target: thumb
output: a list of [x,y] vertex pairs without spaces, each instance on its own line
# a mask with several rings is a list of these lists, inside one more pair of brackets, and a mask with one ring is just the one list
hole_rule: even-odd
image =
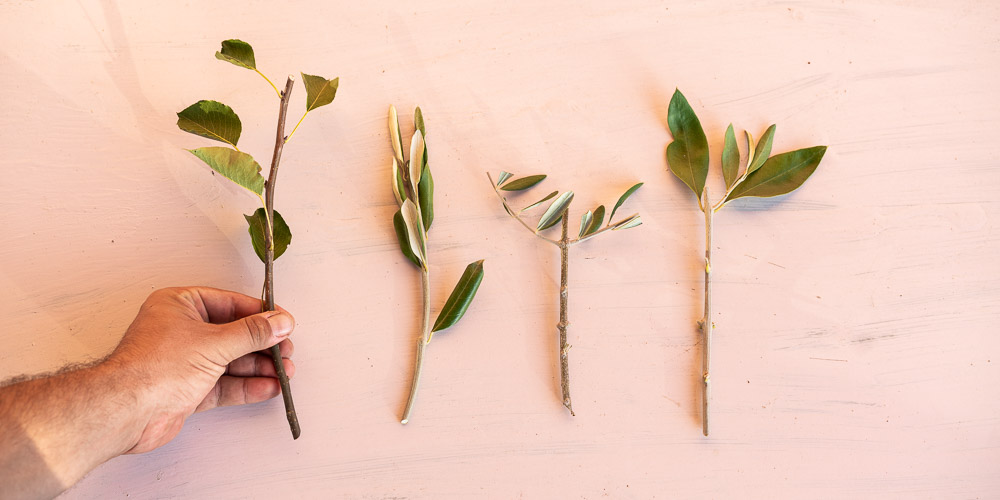
[[219,349],[226,358],[227,363],[249,353],[266,349],[278,343],[289,336],[294,328],[294,319],[289,313],[282,311],[269,311],[248,316],[230,323],[222,325],[223,333],[218,340],[220,342]]

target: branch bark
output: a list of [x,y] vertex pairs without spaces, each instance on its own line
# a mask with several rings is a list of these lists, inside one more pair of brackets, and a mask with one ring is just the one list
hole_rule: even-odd
[[[274,194],[281,155],[285,141],[284,132],[288,104],[294,83],[294,76],[289,76],[281,96],[275,146],[272,158],[268,179],[266,183],[265,204],[268,226],[265,232],[265,274],[263,311],[275,311],[273,269],[274,253],[273,230]],[[300,428],[291,393],[289,380],[285,372],[279,346],[275,345],[270,348],[270,352],[278,377],[286,413],[293,439],[297,439],[300,435]]]
[[708,188],[706,187],[704,193],[705,200],[704,205],[706,237],[705,260],[704,299],[704,316],[701,322],[701,328],[704,336],[703,343],[703,432],[704,436],[709,436],[709,417],[711,394],[710,376],[711,358],[711,347],[712,333],[714,326],[712,322],[712,266],[711,262],[712,252],[713,218],[714,210],[709,199]]
[[569,376],[568,353],[571,346],[567,343],[568,312],[568,280],[569,250],[570,242],[568,234],[569,223],[568,218],[568,206],[562,217],[561,236],[559,243],[561,259],[560,313],[560,319],[558,324],[560,348],[560,365],[562,400],[563,405],[570,411],[571,415],[575,416],[572,406],[569,385]]

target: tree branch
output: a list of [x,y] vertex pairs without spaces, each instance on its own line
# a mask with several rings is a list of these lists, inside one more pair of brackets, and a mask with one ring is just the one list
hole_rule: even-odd
[[557,246],[560,246],[560,242],[546,237],[540,234],[528,224],[518,215],[514,211],[509,205],[503,195],[499,193],[499,190],[493,180],[491,175],[487,171],[487,175],[495,192],[502,202],[506,212],[513,218],[519,222],[534,235],[545,241]]
[[561,259],[560,310],[560,320],[558,324],[560,348],[560,365],[562,400],[563,405],[570,411],[571,415],[575,416],[572,406],[569,387],[569,376],[568,353],[571,346],[567,343],[568,312],[568,286],[569,244],[568,229],[569,225],[568,218],[569,213],[568,206],[562,216],[561,237],[559,243]]

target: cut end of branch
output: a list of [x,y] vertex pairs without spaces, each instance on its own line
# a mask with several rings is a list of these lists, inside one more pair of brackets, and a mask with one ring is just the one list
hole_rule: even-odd
[[403,425],[407,424],[408,423],[408,419],[403,419],[399,422]]

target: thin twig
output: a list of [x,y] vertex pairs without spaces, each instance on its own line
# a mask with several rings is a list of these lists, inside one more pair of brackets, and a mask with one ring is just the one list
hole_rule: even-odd
[[712,331],[714,327],[712,320],[712,281],[711,277],[712,269],[711,259],[712,255],[713,210],[709,198],[709,191],[707,186],[704,191],[704,204],[706,239],[705,257],[704,310],[704,317],[701,322],[701,327],[704,336],[703,343],[703,432],[705,436],[709,436],[709,417],[711,394],[710,376]]
[[494,190],[502,202],[505,209],[510,216],[519,222],[534,235],[545,241],[557,246],[560,246],[560,242],[541,235],[519,216],[515,214],[514,210],[510,207],[505,198],[500,192],[493,180],[491,175],[487,171],[487,175]]
[[568,278],[569,256],[568,217],[569,213],[568,206],[562,216],[561,237],[559,243],[561,259],[560,310],[560,319],[558,324],[560,349],[560,365],[562,400],[563,405],[570,411],[571,415],[575,416],[572,406],[569,385],[569,375],[568,352],[571,346],[567,343],[568,311]]
[[568,241],[569,245],[573,245],[587,240],[595,236],[610,230],[614,230],[617,229],[617,225],[621,223],[639,215],[638,212],[623,219],[617,224],[613,224],[609,221],[608,225],[594,232],[575,239]]
[[[275,311],[273,269],[274,251],[273,222],[274,204],[274,194],[281,155],[285,141],[284,132],[288,104],[294,81],[294,77],[289,75],[284,91],[281,96],[275,146],[268,178],[266,185],[265,202],[265,209],[268,225],[265,235],[265,272],[264,295],[264,311]],[[287,419],[294,439],[298,438],[300,434],[300,429],[293,401],[288,378],[283,363],[279,345],[270,347],[270,352],[280,384]]]
[[417,342],[417,347],[416,358],[410,392],[404,412],[401,420],[401,424],[406,424],[409,420],[417,394],[420,378],[422,371],[422,363],[425,349],[429,342],[431,334],[430,321],[431,310],[430,309],[430,296],[429,273],[428,269],[425,265],[422,269],[422,275],[423,309],[421,335]]

